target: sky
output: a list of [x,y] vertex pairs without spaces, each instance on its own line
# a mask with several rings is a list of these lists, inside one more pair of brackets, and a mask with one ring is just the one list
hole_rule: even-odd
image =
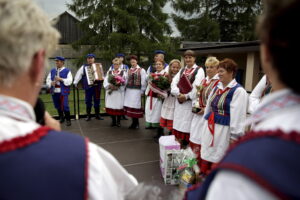
[[[48,15],[51,19],[56,17],[66,11],[68,10],[67,9],[66,4],[72,2],[72,0],[34,0]],[[173,32],[172,36],[178,36],[179,34],[178,30],[175,27],[174,23],[170,20],[168,20],[173,30]],[[169,13],[173,12],[172,11],[172,9],[169,2],[164,8],[164,12]],[[68,11],[68,12],[73,13],[69,11]],[[73,15],[75,16],[74,13]]]

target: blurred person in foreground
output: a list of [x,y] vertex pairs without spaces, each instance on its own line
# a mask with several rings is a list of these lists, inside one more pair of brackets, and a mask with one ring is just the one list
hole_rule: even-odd
[[56,47],[60,34],[50,25],[49,20],[41,10],[31,0],[0,0],[0,99],[0,172],[1,182],[0,199],[29,199],[33,200],[62,199],[121,199],[137,185],[136,179],[127,172],[110,153],[84,138],[77,135],[56,131],[46,126],[41,126],[35,122],[33,107],[36,102],[45,72],[45,63]]
[[271,93],[272,91],[272,85],[270,81],[266,75],[264,75],[255,87],[251,93],[249,97],[248,112],[251,114],[255,111],[260,104],[261,101],[263,97]]
[[235,143],[231,147],[223,159],[217,167],[207,178],[201,187],[191,189],[186,195],[186,199],[237,199],[242,200],[249,199],[300,199],[300,192],[299,188],[300,184],[300,161],[299,157],[300,153],[300,126],[299,122],[300,110],[300,89],[298,81],[298,73],[295,73],[299,64],[297,59],[300,42],[300,31],[291,26],[290,22],[300,18],[300,0],[264,0],[264,12],[258,24],[258,32],[261,43],[260,48],[262,67],[272,83],[272,93],[264,97],[261,103],[248,120],[248,124],[253,124],[252,131]]

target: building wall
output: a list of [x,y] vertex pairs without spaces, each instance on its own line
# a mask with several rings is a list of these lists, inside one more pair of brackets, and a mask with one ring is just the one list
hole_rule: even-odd
[[[197,58],[200,58],[197,63],[202,65],[203,63],[204,65],[205,59],[209,56],[214,56],[221,60],[225,58],[229,58],[234,60],[237,64],[238,65],[239,73],[241,73],[241,82],[240,82],[248,92],[251,92],[259,81],[263,75],[263,73],[261,67],[260,68],[259,52],[255,51],[256,52],[252,52],[230,53],[226,53],[204,54],[197,54]],[[183,56],[181,60],[183,64],[184,61]],[[253,56],[251,60],[249,56]],[[199,60],[201,60],[201,63],[199,63]]]
[[61,44],[70,44],[80,39],[84,36],[84,33],[80,28],[78,24],[79,24],[79,20],[77,19],[67,12],[64,12],[64,13],[58,16],[59,17],[57,22],[56,22],[55,26],[59,31],[61,34],[61,38],[59,42]]

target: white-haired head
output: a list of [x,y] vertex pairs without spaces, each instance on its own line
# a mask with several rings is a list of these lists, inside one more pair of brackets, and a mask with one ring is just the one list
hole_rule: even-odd
[[41,9],[31,0],[0,0],[0,85],[9,86],[15,79],[19,75],[28,70],[34,56],[38,51],[43,50],[45,51],[46,55],[50,55],[57,46],[60,35],[56,29],[52,27],[49,19]]

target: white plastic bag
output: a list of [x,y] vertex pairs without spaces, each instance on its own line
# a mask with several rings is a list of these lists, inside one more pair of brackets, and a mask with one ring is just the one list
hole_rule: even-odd
[[176,160],[180,155],[180,144],[175,140],[175,136],[173,135],[169,135],[171,136],[162,136],[159,138],[160,156],[160,167],[162,175],[166,184],[177,184],[177,181],[174,180],[174,175],[179,164]]

